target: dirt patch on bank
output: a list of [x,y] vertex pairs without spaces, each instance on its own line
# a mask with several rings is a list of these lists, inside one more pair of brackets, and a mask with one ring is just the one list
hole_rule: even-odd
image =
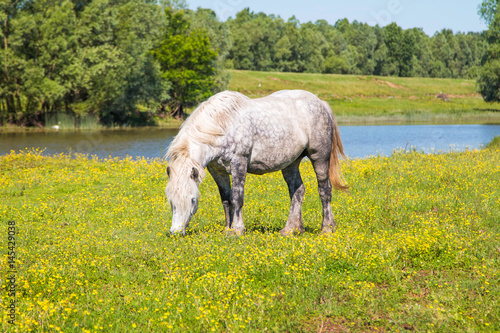
[[392,88],[397,89],[408,90],[408,88],[396,84],[388,81],[377,79],[376,78],[374,79],[377,84],[382,85],[388,86]]

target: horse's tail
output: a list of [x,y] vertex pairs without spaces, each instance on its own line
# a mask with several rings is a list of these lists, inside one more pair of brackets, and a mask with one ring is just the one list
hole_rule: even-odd
[[[340,166],[339,155],[343,158],[345,158],[345,155],[342,141],[341,140],[339,129],[332,111],[333,127],[333,134],[332,147],[330,156],[329,171],[329,177],[331,182],[334,187],[340,190],[348,192],[349,190],[349,186],[344,184],[345,180],[342,174]],[[327,107],[331,110],[329,106]]]

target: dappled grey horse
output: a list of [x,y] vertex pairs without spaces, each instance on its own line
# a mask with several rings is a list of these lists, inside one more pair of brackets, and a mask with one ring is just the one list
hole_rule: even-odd
[[302,205],[305,189],[299,170],[299,164],[306,155],[311,161],[317,177],[319,194],[323,208],[322,232],[327,233],[332,232],[335,227],[331,206],[332,186],[346,191],[347,187],[343,184],[338,155],[344,156],[343,147],[335,119],[329,106],[312,93],[300,90],[283,90],[262,98],[251,99],[237,92],[227,91],[216,94],[198,107],[184,123],[168,149],[166,157],[169,162],[167,172],[170,178],[165,191],[172,208],[172,221],[171,232],[184,234],[191,218],[197,212],[199,195],[199,185],[203,178],[205,166],[217,184],[224,208],[227,230],[232,233],[243,234],[245,230],[242,213],[244,198],[244,186],[247,173],[260,174],[281,170],[288,187],[291,203],[289,214],[285,227],[280,231],[282,235],[289,235],[295,232],[302,233],[304,229],[302,219]]

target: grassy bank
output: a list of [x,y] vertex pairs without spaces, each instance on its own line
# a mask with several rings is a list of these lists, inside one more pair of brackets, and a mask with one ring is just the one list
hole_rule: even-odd
[[[500,228],[499,145],[490,149],[428,156],[417,152],[399,152],[392,156],[346,161],[342,167],[351,188],[351,194],[334,193],[332,204],[339,229],[331,236],[319,236],[321,210],[311,164],[303,162],[302,171],[307,190],[304,206],[305,235],[283,239],[278,233],[287,217],[289,201],[285,184],[280,174],[248,177],[244,212],[248,234],[242,238],[226,237],[223,231],[223,215],[214,181],[209,177],[202,183],[200,208],[185,238],[167,237],[171,215],[162,191],[166,183],[165,164],[161,161],[74,158],[64,155],[45,157],[37,151],[17,153],[0,157],[0,250],[4,255],[1,272],[3,305],[11,302],[6,278],[16,277],[15,325],[11,325],[3,307],[1,332],[172,332],[362,332],[387,331],[492,332],[500,330]],[[15,225],[15,245],[8,249],[8,227]],[[13,274],[6,255],[8,250],[16,253]]]
[[[486,103],[476,91],[476,80],[456,79],[380,77],[355,75],[349,75],[265,72],[230,70],[231,78],[228,89],[238,91],[252,98],[262,97],[279,90],[288,89],[303,89],[313,92],[330,104],[340,124],[400,124],[435,123],[450,124],[473,123],[500,123],[500,104]],[[0,127],[0,132],[10,132],[32,130],[54,130],[51,126],[59,126],[59,130],[74,130],[76,122],[80,129],[104,129],[93,116],[85,117],[78,122],[71,116],[62,114],[48,119],[45,129],[19,127],[7,125]],[[166,128],[178,128],[182,122],[172,118],[161,119],[157,117],[151,120],[152,124]],[[435,97],[441,93],[447,96],[448,101]],[[195,107],[187,109],[189,114]]]
[[[500,123],[500,105],[486,103],[476,92],[475,80],[454,79],[381,77],[366,76],[293,73],[284,73],[239,71],[233,70],[229,89],[239,91],[251,97],[261,97],[281,89],[302,89],[310,91],[329,102],[339,121],[344,124],[349,123],[485,123],[491,122]],[[448,97],[450,101],[445,101],[436,97],[441,92]]]
[[95,117],[89,117],[96,121],[88,122],[83,126],[79,126],[75,127],[73,116],[69,115],[63,118],[67,121],[60,121],[54,124],[53,122],[49,123],[44,127],[27,127],[8,124],[0,127],[0,133],[32,132],[46,132],[69,131],[84,131],[88,130],[93,131],[103,130],[108,131],[117,130],[121,130],[137,128],[160,127],[166,129],[177,129],[182,125],[182,121],[169,117],[162,118],[156,117],[152,120],[151,124],[142,126],[121,125],[105,126],[99,123]]

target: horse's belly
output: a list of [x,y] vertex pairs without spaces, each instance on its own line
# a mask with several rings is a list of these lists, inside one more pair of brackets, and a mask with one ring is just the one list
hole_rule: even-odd
[[248,165],[247,172],[255,174],[263,174],[284,169],[296,160],[303,154],[306,145],[291,145],[286,147],[281,146],[265,147],[257,147],[253,149]]
[[247,172],[253,174],[261,175],[264,174],[281,170],[287,167],[291,162],[289,163],[277,164],[270,165],[264,162],[258,161],[260,162],[251,163],[248,167]]
[[247,172],[257,174],[262,174],[284,169],[299,158],[307,147],[309,138],[309,119],[303,115],[301,111],[297,111],[293,103],[280,101],[273,104],[265,103],[259,108],[255,108],[248,112],[244,119],[248,119],[248,124],[243,124],[238,127],[235,135],[238,139],[236,140],[244,152],[249,154],[249,159],[247,167]]

